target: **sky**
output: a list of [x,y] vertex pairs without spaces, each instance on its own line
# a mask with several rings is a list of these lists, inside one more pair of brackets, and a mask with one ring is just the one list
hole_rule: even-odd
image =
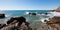
[[0,10],[49,10],[56,9],[59,5],[60,7],[60,0],[0,0]]

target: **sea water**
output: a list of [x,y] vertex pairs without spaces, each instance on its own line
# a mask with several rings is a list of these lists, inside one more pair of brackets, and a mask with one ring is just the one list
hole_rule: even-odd
[[[28,22],[32,25],[33,23],[33,26],[38,27],[40,26],[39,23],[42,23],[37,21],[41,21],[39,20],[43,21],[43,19],[46,19],[50,17],[51,16],[45,15],[43,14],[45,13],[52,14],[48,12],[52,12],[49,10],[2,10],[4,11],[0,11],[0,14],[5,14],[6,17],[2,19],[0,19],[0,25],[1,23],[5,23],[12,17],[20,17],[21,16],[25,17],[27,22]],[[30,12],[40,14],[35,16],[26,14],[26,12]],[[37,25],[38,26],[36,26],[36,25]]]

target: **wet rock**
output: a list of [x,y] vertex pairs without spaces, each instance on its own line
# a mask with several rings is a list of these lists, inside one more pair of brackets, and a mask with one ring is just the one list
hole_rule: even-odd
[[31,14],[30,12],[29,15]]
[[7,25],[5,24],[0,24],[0,29],[4,27],[5,26]]
[[[21,25],[21,26],[18,26],[19,23],[17,24],[16,22],[15,24],[10,24],[1,29],[0,30],[32,30],[33,29],[26,25],[26,23],[23,22]],[[17,24],[17,25],[16,24]]]
[[[1,30],[33,30],[31,29],[33,28],[29,27],[29,23],[25,21],[27,20],[23,17],[14,17],[16,18],[11,18],[11,19],[7,21],[7,25],[0,29]],[[13,23],[12,24],[12,22],[13,22]]]
[[22,22],[26,22],[26,19],[23,17],[14,17],[16,18],[12,18],[6,22],[8,23],[6,24],[9,24],[14,21],[16,20],[17,23],[18,21],[21,26]]
[[0,18],[5,18],[5,14],[0,14]]
[[30,13],[29,11],[29,15],[36,15],[36,13]]
[[45,15],[48,15],[48,13],[45,13]]
[[36,13],[32,13],[32,15],[36,15]]

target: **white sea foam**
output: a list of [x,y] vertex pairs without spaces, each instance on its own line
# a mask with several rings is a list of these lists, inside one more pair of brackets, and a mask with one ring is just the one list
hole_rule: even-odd
[[26,14],[29,14],[29,12],[26,12]]
[[5,17],[9,17],[11,15],[5,15]]
[[46,19],[41,19],[40,21],[44,23],[44,20]]
[[52,16],[55,16],[60,17],[60,12],[49,12],[54,15]]
[[49,18],[45,18],[40,20],[40,21],[44,23],[47,23],[43,21],[45,20],[49,21]]

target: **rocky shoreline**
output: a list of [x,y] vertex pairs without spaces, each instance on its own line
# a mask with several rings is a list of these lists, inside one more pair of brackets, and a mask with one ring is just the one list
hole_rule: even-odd
[[[13,17],[15,18],[12,17],[8,20],[6,24],[0,24],[0,30],[60,30],[60,17],[55,16],[51,18],[49,18],[49,21],[45,20],[43,21],[46,23],[40,22],[42,21],[36,22],[34,22],[30,24],[30,23],[26,21],[26,17],[25,19],[22,15],[21,17]],[[52,12],[60,12],[60,8],[59,6],[56,10],[52,10]],[[5,18],[5,14],[0,14],[0,18]],[[31,27],[34,25],[36,25],[37,23],[39,27],[37,28]],[[36,16],[35,12],[34,14],[33,12],[32,15]],[[31,14],[30,12],[29,14]],[[47,13],[46,12],[46,14],[47,14]],[[39,26],[39,24],[40,24],[40,25]],[[31,26],[30,27],[30,25],[31,25]],[[42,25],[42,26],[41,27],[41,25]]]
[[31,29],[33,28],[29,27],[29,23],[25,21],[27,20],[23,17],[16,17],[14,18],[10,18],[12,19],[8,20],[6,24],[0,24],[0,30],[22,30],[20,29],[25,30],[33,30]]
[[[23,30],[24,29],[24,30],[60,30],[60,17],[57,17],[55,16],[52,18],[49,19],[50,21],[47,21],[47,20],[43,21],[47,23],[43,23],[40,21],[40,22],[38,22],[40,24],[44,25],[44,26],[42,26],[38,28],[32,28],[31,26],[32,26],[33,24],[31,26],[30,27],[28,22],[26,22],[26,19],[24,17],[15,17],[15,18],[12,17],[12,18],[10,18],[10,20],[8,20],[6,24],[0,24],[0,30],[12,30],[12,29],[15,30],[15,29],[18,30],[19,29],[19,30]],[[44,26],[47,26],[47,27],[44,27]],[[37,22],[36,22],[37,23]],[[46,24],[46,25],[45,25]]]

